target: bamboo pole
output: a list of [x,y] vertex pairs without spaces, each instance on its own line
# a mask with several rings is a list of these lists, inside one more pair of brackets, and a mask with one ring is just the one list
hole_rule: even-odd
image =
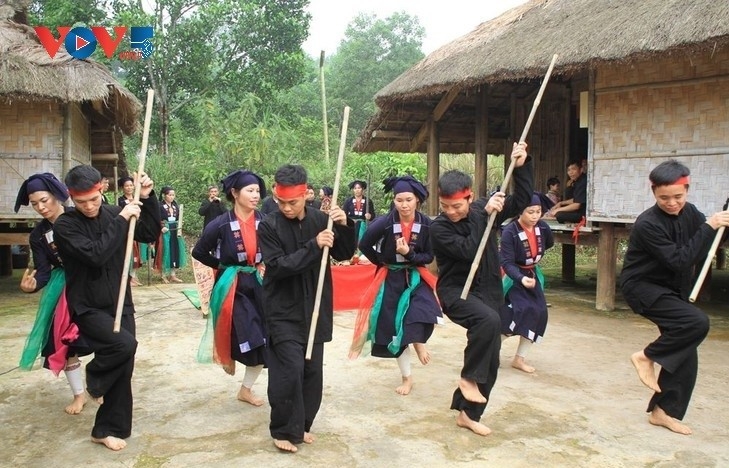
[[[127,237],[125,256],[122,273],[113,330],[114,333],[119,333],[121,328],[121,321],[129,274],[129,268],[131,257],[133,253],[134,234],[136,225],[137,217],[133,215],[129,221],[129,227]],[[145,166],[149,132],[151,121],[152,110],[154,97],[154,89],[149,89],[147,95],[145,118],[143,132],[142,143],[139,155],[138,168],[134,180],[134,196],[133,201],[138,202],[140,198],[141,186],[140,178]]]
[[322,105],[323,121],[324,150],[325,160],[328,165],[329,161],[329,151],[328,128],[327,108],[326,103],[326,98],[324,74],[324,68],[323,70],[325,55],[325,53],[323,49],[320,54],[319,70]]
[[717,231],[709,251],[696,282],[689,297],[691,303],[695,302],[698,296],[713,260],[713,258],[718,248],[726,228],[722,225]]
[[[487,225],[479,245],[461,294],[460,298],[465,300],[471,287],[476,272],[479,266],[488,239],[498,213],[494,210],[489,217]],[[519,144],[525,141],[525,140],[547,84],[557,59],[558,55],[554,54],[538,93],[533,104],[531,111],[519,140]],[[516,160],[512,159],[508,168],[500,190],[505,193],[509,183],[514,169]]]
[[[320,310],[323,285],[329,259],[329,247],[325,246],[322,250],[322,254],[314,305],[305,358],[310,361],[312,354],[314,341]],[[335,179],[332,198],[333,202],[332,206],[336,205],[341,178],[348,123],[350,108],[345,105],[342,125],[339,150],[337,162]],[[331,230],[333,227],[333,220],[329,216],[326,229]]]

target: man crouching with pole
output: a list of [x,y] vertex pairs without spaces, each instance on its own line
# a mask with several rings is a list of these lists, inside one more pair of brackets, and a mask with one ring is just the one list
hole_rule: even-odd
[[66,274],[66,295],[71,316],[94,354],[94,359],[86,365],[87,392],[99,405],[91,435],[92,441],[115,451],[123,449],[126,445],[125,439],[131,435],[133,402],[131,384],[136,348],[134,310],[129,282],[126,288],[120,333],[113,332],[115,311],[125,259],[125,249],[129,220],[133,216],[138,218],[133,239],[143,243],[153,242],[158,236],[161,228],[159,203],[153,193],[153,181],[144,173],[138,175],[141,188],[139,202],[132,202],[124,207],[102,204],[101,175],[93,166],[81,165],[70,170],[64,180],[76,209],[59,217],[54,227],[55,236]]

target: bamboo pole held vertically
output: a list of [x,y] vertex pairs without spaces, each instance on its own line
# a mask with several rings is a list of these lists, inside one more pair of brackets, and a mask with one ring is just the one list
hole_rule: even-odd
[[[113,330],[114,333],[119,333],[121,328],[121,321],[129,274],[129,270],[130,262],[133,251],[134,234],[136,225],[137,217],[133,215],[129,221],[129,227],[127,237],[125,256],[122,273]],[[138,202],[140,198],[141,186],[140,177],[144,170],[146,161],[146,157],[154,96],[154,89],[149,89],[147,95],[146,109],[141,148],[139,155],[138,167],[136,175],[134,179],[134,196],[133,201]]]

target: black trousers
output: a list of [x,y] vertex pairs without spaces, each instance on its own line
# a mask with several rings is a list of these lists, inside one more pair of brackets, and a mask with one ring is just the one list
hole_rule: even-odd
[[[482,395],[488,399],[497,377],[499,365],[499,356],[501,345],[500,333],[501,321],[498,312],[488,306],[479,298],[469,293],[466,300],[458,300],[444,309],[444,313],[455,323],[467,329],[467,344],[464,350],[464,363],[460,377],[475,381]],[[476,403],[466,400],[458,387],[453,394],[451,409],[465,412],[471,420],[478,422],[486,408],[486,404]]]
[[646,347],[644,351],[647,357],[661,365],[661,370],[658,377],[658,384],[662,391],[654,394],[649,403],[647,411],[652,412],[656,404],[671,417],[682,420],[688,407],[696,380],[698,368],[698,359],[697,348],[707,335],[709,330],[709,318],[705,313],[690,303],[684,301],[677,295],[663,295],[648,308],[644,308],[641,314],[658,326],[661,335]]
[[566,212],[560,211],[555,216],[556,220],[560,223],[578,223],[582,218],[586,214],[581,211],[572,211]]
[[305,360],[306,345],[289,340],[278,343],[270,342],[267,348],[266,361],[268,368],[268,398],[271,410],[270,432],[273,439],[286,440],[294,444],[303,443],[304,432],[309,432],[320,407],[322,399],[323,383],[323,343],[314,343],[311,360]]
[[133,404],[131,381],[137,344],[135,337],[136,326],[133,314],[122,316],[121,329],[119,333],[112,332],[114,319],[112,312],[98,311],[92,311],[79,315],[74,315],[73,318],[90,349],[94,351],[94,358],[86,366],[86,382],[88,394],[96,398],[103,396],[104,402],[98,408],[91,437],[100,438],[110,436],[126,438],[131,435]]

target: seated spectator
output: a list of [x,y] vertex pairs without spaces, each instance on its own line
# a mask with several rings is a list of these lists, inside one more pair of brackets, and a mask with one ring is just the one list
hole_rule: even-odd
[[567,164],[567,173],[571,182],[572,192],[572,196],[558,203],[551,209],[549,214],[555,217],[559,223],[578,223],[586,213],[586,204],[587,178],[582,171],[582,166],[580,161],[573,161]]
[[552,202],[554,205],[558,204],[562,199],[560,192],[560,181],[558,177],[554,176],[549,178],[547,181],[548,192],[547,190],[546,195]]

